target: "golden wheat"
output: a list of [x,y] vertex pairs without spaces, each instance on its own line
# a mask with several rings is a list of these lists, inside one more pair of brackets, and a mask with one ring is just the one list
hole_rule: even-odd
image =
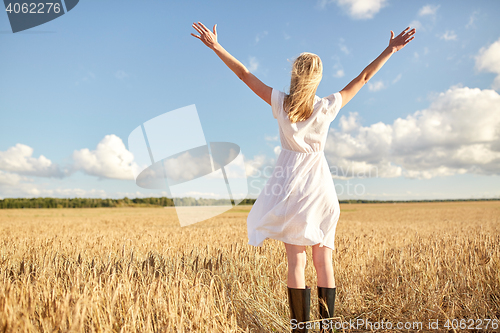
[[[239,206],[221,215],[187,227],[179,227],[174,208],[24,209],[0,211],[0,332],[288,332],[289,316],[286,289],[287,263],[283,243],[267,239],[262,249],[247,245],[246,219],[250,206]],[[484,202],[407,203],[393,204],[341,204],[342,212],[337,231],[334,265],[337,287],[336,315],[345,321],[361,319],[375,321],[419,321],[427,323],[430,319],[500,319],[500,201]],[[313,286],[311,310],[312,319],[318,319],[314,269],[308,247],[307,284]]]

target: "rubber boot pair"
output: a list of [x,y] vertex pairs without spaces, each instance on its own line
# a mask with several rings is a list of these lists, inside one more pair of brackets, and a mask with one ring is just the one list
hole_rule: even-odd
[[[304,322],[310,321],[310,299],[311,289],[307,285],[305,289],[288,288],[288,297],[291,319],[290,323],[293,333],[308,333],[308,324]],[[318,297],[320,318],[325,320],[320,322],[321,333],[333,333],[333,321],[328,318],[332,318],[334,314],[334,310],[336,293],[336,288],[330,288],[318,287]]]
[[321,319],[325,319],[320,322],[320,333],[332,333],[334,332],[333,328],[334,324],[333,320],[326,318],[332,318],[334,314],[334,309],[336,292],[336,288],[329,288],[317,287],[318,291],[319,313]]
[[290,326],[293,333],[307,333],[308,329],[307,327],[312,324],[305,322],[310,320],[310,299],[311,291],[310,287],[306,286],[305,289],[300,289],[292,288],[288,287],[288,298],[291,318],[290,322]]

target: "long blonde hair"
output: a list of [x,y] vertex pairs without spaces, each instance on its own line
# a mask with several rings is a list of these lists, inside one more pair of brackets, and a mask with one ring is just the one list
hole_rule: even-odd
[[291,122],[294,123],[308,119],[313,112],[315,94],[318,86],[322,78],[322,63],[320,58],[315,54],[307,52],[302,52],[295,60],[292,65],[290,91],[288,95],[284,97],[283,106],[284,110],[288,110],[288,116]]

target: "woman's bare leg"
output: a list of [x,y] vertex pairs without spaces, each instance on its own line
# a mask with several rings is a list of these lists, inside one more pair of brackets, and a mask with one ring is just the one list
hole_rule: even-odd
[[299,245],[295,245],[284,243],[286,250],[288,262],[288,277],[287,286],[290,288],[305,289],[305,278],[306,256],[306,247]]
[[332,288],[336,287],[333,270],[332,259],[332,249],[325,246],[319,248],[319,244],[317,244],[312,247],[313,262],[317,273],[317,286],[327,288]]

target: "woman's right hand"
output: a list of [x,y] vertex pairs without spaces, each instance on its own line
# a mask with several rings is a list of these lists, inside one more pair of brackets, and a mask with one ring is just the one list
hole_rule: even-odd
[[407,27],[406,29],[401,32],[398,36],[394,37],[394,33],[391,29],[391,36],[389,44],[389,48],[391,48],[395,51],[399,51],[400,50],[407,44],[412,40],[414,39],[414,35],[416,31],[416,29],[409,30],[410,28],[411,27]]

